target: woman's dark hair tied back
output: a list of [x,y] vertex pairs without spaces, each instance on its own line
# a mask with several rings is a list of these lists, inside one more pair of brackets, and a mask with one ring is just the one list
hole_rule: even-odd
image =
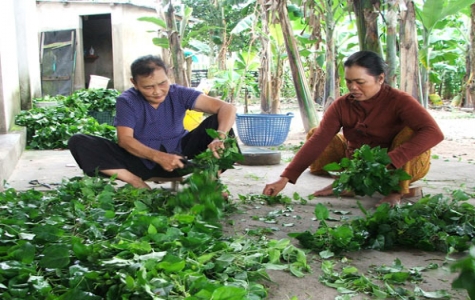
[[156,69],[163,69],[167,73],[167,68],[164,62],[161,57],[154,55],[147,55],[137,58],[131,65],[131,74],[133,79],[136,80],[137,76],[148,76],[152,74]]
[[348,58],[344,63],[344,67],[350,67],[356,65],[367,69],[368,73],[373,76],[378,76],[384,73],[385,74],[387,69],[387,65],[381,56],[375,52],[371,51],[363,50],[365,51],[359,51],[355,53],[348,57]]

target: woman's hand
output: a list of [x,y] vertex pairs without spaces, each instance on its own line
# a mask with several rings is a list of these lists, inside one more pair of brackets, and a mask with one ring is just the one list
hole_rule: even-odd
[[289,180],[288,178],[284,177],[280,177],[280,179],[272,183],[266,185],[263,191],[264,196],[265,195],[272,196],[276,196],[280,191],[284,189]]
[[214,157],[218,159],[220,158],[220,152],[225,149],[224,141],[220,139],[216,138],[209,144],[208,145],[208,150],[209,148],[212,152]]
[[176,169],[180,169],[184,167],[184,163],[182,161],[183,157],[179,155],[167,153],[165,152],[160,152],[160,155],[157,155],[157,158],[153,160],[160,165],[163,169],[169,172],[173,172]]

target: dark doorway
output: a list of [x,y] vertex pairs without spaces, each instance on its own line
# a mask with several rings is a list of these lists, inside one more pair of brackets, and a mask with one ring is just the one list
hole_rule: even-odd
[[85,77],[86,87],[89,87],[90,75],[95,75],[110,78],[108,85],[108,89],[114,87],[113,76],[113,63],[112,40],[111,14],[102,14],[100,15],[90,15],[82,16],[83,24],[83,43],[84,47]]

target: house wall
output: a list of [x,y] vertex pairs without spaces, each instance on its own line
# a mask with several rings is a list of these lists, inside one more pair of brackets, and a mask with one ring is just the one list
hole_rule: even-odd
[[0,134],[4,134],[8,132],[13,122],[13,117],[20,109],[20,92],[17,49],[17,38],[15,20],[14,0],[5,0],[1,2],[0,13],[0,37]]
[[[158,47],[152,44],[152,39],[155,33],[146,32],[152,30],[156,30],[157,26],[148,22],[137,21],[138,18],[146,16],[156,16],[156,12],[150,8],[139,7],[128,4],[124,4],[65,2],[43,2],[39,1],[36,5],[38,20],[38,33],[45,31],[52,31],[70,29],[75,29],[77,33],[77,58],[74,85],[74,89],[78,89],[85,88],[87,82],[85,66],[84,52],[91,45],[84,45],[82,30],[82,16],[102,14],[111,14],[112,41],[113,75],[112,77],[113,87],[120,91],[129,88],[131,85],[129,79],[130,75],[129,68],[133,60],[139,56],[147,54],[157,54],[160,52]],[[100,63],[98,58],[96,68],[101,68]],[[111,54],[98,53],[99,56]],[[88,65],[88,69],[94,66]]]
[[125,89],[131,87],[130,78],[130,66],[133,61],[140,56],[151,54],[160,55],[161,53],[160,48],[156,46],[152,43],[152,38],[155,37],[155,33],[150,31],[156,31],[159,27],[151,23],[136,20],[141,17],[148,16],[157,17],[156,11],[149,9],[147,11],[143,8],[126,5],[118,6],[114,14],[112,14],[112,29],[114,56],[114,80],[118,86]]
[[17,41],[17,49],[19,76],[20,89],[21,109],[26,110],[32,108],[32,99],[41,96],[41,85],[38,42],[37,27],[36,7],[34,2],[29,0],[16,0],[15,2],[16,29]]

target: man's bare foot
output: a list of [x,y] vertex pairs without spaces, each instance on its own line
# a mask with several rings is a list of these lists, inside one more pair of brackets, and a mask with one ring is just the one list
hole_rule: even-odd
[[146,189],[151,190],[151,187],[146,183],[142,180],[138,180],[140,181],[136,181],[131,183],[130,184],[136,188],[142,188]]
[[[313,193],[313,196],[317,197],[330,196],[335,196],[335,193],[333,192],[333,188],[332,184],[330,184],[322,189],[318,190]],[[344,191],[338,196],[345,197],[353,197],[354,195],[354,193],[350,191]]]
[[377,207],[383,204],[383,203],[387,203],[392,207],[401,203],[402,195],[399,193],[392,193],[386,196],[377,203],[376,206]]

